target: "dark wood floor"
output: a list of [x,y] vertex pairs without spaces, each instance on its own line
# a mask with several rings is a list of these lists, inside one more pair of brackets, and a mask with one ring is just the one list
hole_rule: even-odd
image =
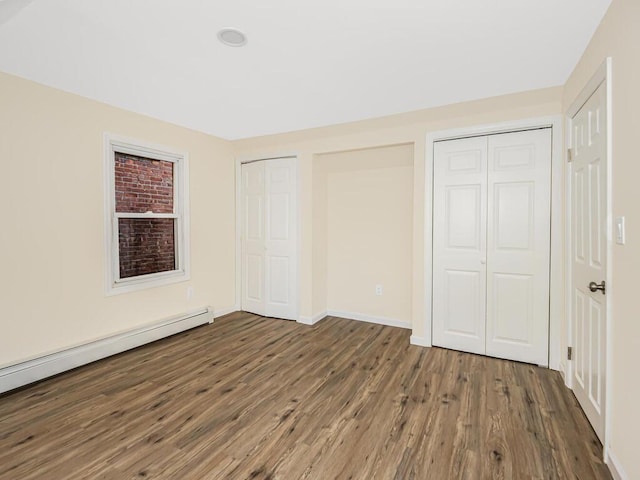
[[557,372],[528,365],[443,350],[409,346],[409,331],[330,317],[313,327],[239,313],[219,319],[214,323],[93,364],[0,397],[0,478],[15,480],[40,479],[286,479],[553,479],[557,478],[602,479],[611,478],[600,460],[601,446]]

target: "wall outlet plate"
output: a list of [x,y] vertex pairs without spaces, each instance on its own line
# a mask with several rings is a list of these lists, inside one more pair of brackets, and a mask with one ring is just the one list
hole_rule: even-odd
[[615,222],[615,238],[616,244],[624,245],[626,240],[625,223],[625,216],[616,217]]

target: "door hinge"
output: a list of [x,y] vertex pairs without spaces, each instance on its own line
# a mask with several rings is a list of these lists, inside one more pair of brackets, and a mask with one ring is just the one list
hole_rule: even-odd
[[568,347],[567,354],[567,359],[572,361],[573,351],[572,347]]
[[572,150],[573,149],[569,148],[567,150],[567,158],[568,162],[572,162]]

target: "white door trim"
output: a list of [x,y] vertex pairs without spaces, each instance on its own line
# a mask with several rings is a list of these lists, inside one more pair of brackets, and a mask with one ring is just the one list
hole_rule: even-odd
[[296,242],[297,246],[296,277],[297,279],[295,287],[296,293],[296,309],[295,318],[300,319],[300,295],[301,291],[300,287],[301,281],[300,277],[301,253],[302,210],[301,209],[301,170],[299,162],[299,155],[296,153],[284,153],[280,154],[255,156],[244,156],[236,157],[235,168],[235,200],[236,226],[235,259],[235,311],[241,310],[242,306],[241,296],[242,294],[242,270],[241,265],[242,243],[242,182],[242,164],[275,159],[294,158],[296,161],[296,193],[297,197],[296,208],[297,223]]
[[[612,163],[613,158],[612,141],[613,130],[612,125],[612,58],[608,57],[600,66],[568,109],[565,116],[566,128],[566,152],[572,145],[572,135],[571,120],[603,82],[606,88],[606,99],[607,133],[606,137],[607,165],[606,221],[607,225],[606,268],[606,276],[607,294],[605,300],[606,361],[605,376],[605,425],[603,453],[605,463],[608,463],[610,446],[612,391],[612,300],[614,295],[612,270],[613,262],[613,256],[612,225],[613,221],[612,206]],[[565,247],[567,280],[566,285],[565,304],[567,323],[567,338],[569,346],[573,345],[572,318],[572,305],[570,292],[572,291],[571,222],[567,222]],[[572,192],[571,175],[566,175],[566,218],[571,218]],[[572,389],[572,361],[567,361],[565,372],[565,381],[568,387]]]
[[558,115],[493,124],[444,130],[428,133],[426,137],[425,182],[425,276],[424,337],[412,336],[412,343],[427,346],[432,346],[432,263],[433,243],[432,238],[433,167],[433,144],[437,141],[549,127],[552,129],[551,239],[550,304],[549,357],[549,367],[556,370],[560,368],[561,329],[565,295],[562,260],[564,252],[563,236],[564,232],[563,217],[563,194],[564,175],[562,145],[562,117]]

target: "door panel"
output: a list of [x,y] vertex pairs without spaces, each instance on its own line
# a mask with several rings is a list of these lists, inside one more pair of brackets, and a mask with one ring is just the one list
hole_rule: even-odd
[[571,184],[572,194],[572,253],[572,344],[575,354],[572,364],[573,390],[586,415],[600,439],[604,441],[605,382],[606,334],[606,296],[599,291],[591,292],[587,285],[591,282],[601,283],[606,277],[606,254],[607,236],[606,213],[607,152],[606,139],[606,89],[602,84],[574,117],[571,122],[572,140]]
[[289,211],[290,195],[287,193],[271,193],[269,197],[269,208],[268,215],[269,219],[268,234],[268,239],[285,241],[289,240]]
[[265,316],[296,320],[297,308],[296,188],[296,158],[284,158],[260,161],[242,165],[243,211],[242,238],[242,309]]
[[[585,324],[588,319],[587,310],[587,296],[579,289],[574,289],[574,301],[573,306],[575,322],[574,343],[577,345],[585,345],[586,335],[589,331],[588,325]],[[588,371],[585,364],[586,359],[585,350],[576,348],[574,359],[575,359],[574,372],[576,382],[582,389],[586,390],[585,385],[586,385],[585,374]]]
[[[603,220],[601,211],[599,207],[602,201],[600,197],[600,190],[602,166],[600,158],[596,158],[589,164],[589,180],[590,184],[588,190],[589,194],[588,196],[590,219],[594,225],[602,225]],[[601,272],[603,261],[602,235],[599,228],[589,228],[589,232],[590,238],[588,242],[589,246],[589,258],[591,266]]]
[[[478,271],[465,271],[445,270],[445,282],[446,300],[444,306],[444,333],[450,335],[460,335],[475,339],[480,339],[483,333],[480,327],[484,322],[484,317],[477,307],[480,301],[482,280]],[[463,303],[460,298],[466,298]]]
[[500,184],[495,185],[495,205],[497,212],[497,217],[495,221],[495,234],[496,248],[500,250],[522,250],[527,251],[531,249],[533,242],[534,225],[533,214],[535,191],[535,184],[531,182],[512,183]]
[[285,306],[289,304],[290,299],[289,294],[289,286],[291,282],[289,278],[290,262],[288,257],[282,257],[271,255],[269,257],[269,262],[270,278],[272,279],[269,292],[269,303]]
[[262,302],[263,298],[263,284],[262,279],[264,278],[263,267],[263,257],[260,255],[254,255],[248,254],[246,257],[246,272],[247,286],[246,293],[247,299],[257,302]]
[[482,204],[480,196],[481,194],[481,185],[459,185],[445,187],[446,193],[445,212],[444,221],[445,219],[446,237],[445,244],[448,249],[471,249],[480,251],[481,213]]
[[531,275],[505,274],[496,273],[493,278],[493,296],[489,301],[493,306],[495,318],[493,334],[496,340],[510,344],[517,348],[530,345],[534,340],[533,335],[534,331],[531,327],[533,320],[533,308],[534,279]]
[[492,356],[548,366],[550,234],[551,129],[541,129],[495,135],[488,137],[488,170],[487,293],[487,324],[486,353]]
[[[589,372],[590,372],[588,391],[590,401],[595,407],[598,413],[601,414],[600,407],[602,399],[602,390],[603,386],[599,379],[598,371],[601,372],[602,362],[601,353],[599,348],[599,339],[597,334],[590,333],[590,337],[591,345],[588,346],[591,353],[590,358]],[[605,327],[603,322],[604,314],[602,302],[589,298],[590,307],[589,318],[590,322],[589,329],[590,332],[599,332]]]
[[263,205],[264,199],[261,191],[259,194],[248,195],[247,198],[248,208],[246,221],[247,239],[255,241],[262,241],[263,237],[263,233],[262,229],[263,223],[262,219],[263,217]]
[[486,136],[434,143],[433,264],[433,341],[435,345],[481,354],[485,353],[485,311],[486,273],[484,261],[486,246],[486,171],[487,141]]
[[263,162],[255,162],[241,166],[242,178],[241,182],[242,188],[242,203],[243,207],[241,231],[242,245],[241,263],[242,277],[242,289],[241,298],[243,310],[265,316],[265,298],[264,294],[265,276],[264,268],[265,258],[264,212],[265,194],[264,175],[265,171]]
[[296,233],[296,162],[295,158],[265,160],[266,216],[266,235],[265,244],[267,253],[266,268],[266,316],[295,320],[297,315],[296,292],[297,279],[296,277],[297,253],[295,231]]

